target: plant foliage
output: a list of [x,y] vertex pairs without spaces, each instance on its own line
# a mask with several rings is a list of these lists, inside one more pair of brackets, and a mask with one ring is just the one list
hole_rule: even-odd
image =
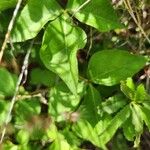
[[[19,87],[12,113],[6,128],[6,133],[3,142],[0,147],[5,150],[29,150],[34,149],[39,150],[43,149],[48,150],[61,150],[94,149],[94,148],[108,150],[109,145],[113,145],[110,149],[123,149],[123,147],[130,148],[126,141],[130,141],[134,147],[139,148],[142,135],[146,129],[150,130],[150,95],[147,87],[148,81],[139,82],[140,78],[139,73],[148,63],[148,55],[143,55],[140,53],[132,51],[128,46],[112,44],[115,39],[114,35],[119,36],[124,31],[128,30],[128,26],[121,21],[120,11],[114,8],[109,0],[70,0],[66,1],[48,0],[28,0],[23,2],[17,17],[11,33],[10,40],[6,48],[6,52],[4,56],[4,60],[1,64],[0,73],[0,131],[1,134],[6,122],[6,117],[10,108],[10,104],[17,85],[18,75],[22,59],[30,45],[31,40],[34,38],[28,70],[28,77],[25,73],[22,79],[22,83]],[[16,0],[0,0],[0,17],[5,20],[1,23],[0,21],[0,38],[4,37],[9,21],[3,16],[12,14],[14,8],[17,2]],[[99,42],[93,40],[94,32],[99,36]],[[2,44],[2,40],[0,39],[0,44]]]

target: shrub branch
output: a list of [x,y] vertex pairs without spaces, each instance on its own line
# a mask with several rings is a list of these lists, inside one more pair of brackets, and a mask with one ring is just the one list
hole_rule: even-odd
[[18,12],[22,2],[22,0],[18,0],[18,2],[14,11],[13,14],[12,18],[8,26],[7,33],[5,34],[5,38],[0,51],[0,63],[1,61],[3,56],[7,43],[9,40],[11,31],[12,31],[16,16],[17,16]]
[[4,127],[2,131],[2,134],[0,139],[0,143],[2,143],[6,132],[6,128],[11,119],[9,118],[11,118],[11,114],[15,103],[16,102],[16,98],[19,90],[19,87],[23,79],[23,76],[27,76],[27,72],[26,74],[28,66],[29,58],[31,51],[31,50],[33,46],[33,41],[32,41],[30,46],[28,50],[24,59],[23,66],[22,64],[22,69],[17,82],[16,87],[14,94],[14,96],[12,98],[8,112],[6,118],[4,125]]

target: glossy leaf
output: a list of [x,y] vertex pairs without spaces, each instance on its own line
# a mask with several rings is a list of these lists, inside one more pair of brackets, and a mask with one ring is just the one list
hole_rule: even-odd
[[36,0],[30,0],[21,12],[20,16],[18,17],[16,22],[11,36],[11,40],[14,42],[21,42],[30,39],[34,38],[47,22],[53,20],[60,15],[61,8],[60,7],[56,0],[40,0],[42,1]]
[[125,51],[115,49],[113,50],[105,50],[95,53],[91,58],[89,63],[88,68],[89,75],[91,79],[94,83],[101,84],[105,85],[110,86],[117,84],[122,80],[126,80],[129,77],[131,77],[141,69],[145,65],[146,61],[146,60],[143,56],[139,56],[131,54]]
[[68,0],[68,4],[67,7],[69,11],[70,12],[71,12],[73,16],[74,16],[80,21],[84,23],[93,27],[94,27],[100,31],[101,31],[105,32],[113,29],[120,28],[123,26],[119,23],[118,18],[109,0],[73,0]]
[[71,25],[69,21],[68,23],[68,18],[69,16],[64,14],[64,15],[60,17],[48,25],[44,35],[42,46],[40,53],[41,58],[46,67],[57,74],[67,85],[71,91],[72,93],[77,94],[78,78],[78,67],[77,63],[76,54],[77,50],[84,47],[85,45],[86,39],[86,35],[82,29],[78,27]]

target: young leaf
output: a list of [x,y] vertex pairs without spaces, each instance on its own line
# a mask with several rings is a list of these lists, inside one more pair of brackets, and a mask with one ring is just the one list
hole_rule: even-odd
[[143,84],[140,84],[137,88],[135,94],[135,99],[134,97],[135,101],[140,102],[142,102],[150,99],[150,95],[147,94],[149,93],[147,93],[145,88]]
[[105,50],[95,53],[91,58],[88,67],[88,71],[91,79],[94,83],[101,84],[105,85],[110,86],[117,84],[122,80],[126,80],[129,77],[131,77],[141,69],[145,65],[146,61],[146,60],[143,56],[139,56],[131,54],[125,51],[115,49],[113,50]]
[[73,16],[74,16],[80,21],[84,23],[93,27],[94,27],[100,31],[105,32],[113,29],[120,28],[123,26],[119,23],[118,18],[109,0],[73,0],[69,0],[68,3],[67,7],[69,11],[70,12],[71,12]]
[[102,111],[107,113],[110,114],[117,112],[121,107],[122,109],[125,104],[126,106],[127,101],[125,97],[123,95],[119,94],[116,95],[112,97],[108,97],[110,98],[106,99],[106,101],[101,103],[101,107]]
[[143,130],[143,123],[142,114],[141,107],[139,105],[132,103],[131,107],[132,115],[132,123],[134,126],[135,130],[137,134],[141,134]]
[[47,68],[59,75],[62,80],[64,81],[71,91],[72,93],[77,94],[78,76],[78,67],[77,63],[76,54],[77,50],[84,47],[85,45],[86,39],[86,35],[82,29],[78,27],[71,25],[68,21],[68,15],[64,14],[54,21],[48,25],[48,26],[45,32],[43,40],[42,47],[40,51],[40,55],[43,62]]
[[133,81],[132,78],[128,78],[127,77],[126,84],[132,91],[135,91],[135,86]]
[[120,90],[121,88],[121,91],[125,94],[123,95],[127,95],[125,96],[131,100],[134,100],[135,92],[135,91],[131,89],[128,85],[126,81],[121,81]]
[[109,124],[105,127],[104,128],[103,132],[99,135],[100,144],[101,142],[103,146],[105,144],[113,137],[113,136],[119,127],[129,118],[130,114],[130,109],[129,105],[126,105],[121,111],[117,113],[115,117],[111,120]]
[[30,39],[34,38],[46,23],[53,20],[60,15],[61,9],[61,8],[57,2],[55,1],[57,0],[30,0],[21,12],[20,16],[19,16],[12,32],[11,39],[14,42],[21,42]]
[[102,143],[101,142],[99,139],[98,135],[94,128],[92,127],[90,123],[89,123],[85,120],[81,120],[79,121],[75,124],[74,124],[72,128],[75,133],[81,138],[89,141],[95,145],[104,149],[106,149],[104,144]]
[[100,106],[101,98],[99,92],[91,85],[89,85],[87,89],[87,92],[84,98],[84,100],[82,104],[79,109],[79,110],[81,113],[81,117],[85,119],[93,126],[95,126],[98,122],[100,119],[100,114],[98,113],[99,111],[99,104]]
[[127,140],[132,141],[134,140],[134,138],[136,135],[135,131],[134,126],[132,123],[132,119],[131,116],[124,122],[123,126],[123,130],[124,136],[125,136]]

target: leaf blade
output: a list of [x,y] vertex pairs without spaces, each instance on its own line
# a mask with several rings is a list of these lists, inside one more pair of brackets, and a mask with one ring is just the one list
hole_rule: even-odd
[[41,50],[40,51],[40,55],[43,62],[47,68],[57,74],[66,84],[71,91],[72,93],[77,94],[78,78],[78,68],[76,54],[77,50],[84,47],[85,45],[86,39],[86,35],[83,30],[78,27],[71,25],[68,21],[68,15],[64,15],[60,17],[56,20],[49,24],[45,33]]
[[80,21],[86,24],[96,28],[97,29],[102,32],[105,32],[114,29],[118,28],[122,28],[122,25],[119,23],[118,18],[116,14],[111,5],[109,0],[93,0],[89,1],[81,0],[69,0],[68,3],[67,8],[68,8],[70,12],[72,12],[75,17]]
[[21,42],[30,39],[34,38],[46,23],[53,20],[58,16],[60,15],[61,8],[58,3],[54,0],[45,0],[40,1],[30,0],[23,9],[15,24],[15,25],[11,34],[11,38],[13,42]]
[[105,50],[95,53],[91,58],[88,65],[88,72],[91,79],[94,83],[110,86],[120,83],[121,80],[126,80],[127,78],[132,76],[140,70],[145,65],[146,61],[146,60],[143,56],[139,56],[133,55],[125,51],[120,50],[116,49],[112,49],[114,50]]

